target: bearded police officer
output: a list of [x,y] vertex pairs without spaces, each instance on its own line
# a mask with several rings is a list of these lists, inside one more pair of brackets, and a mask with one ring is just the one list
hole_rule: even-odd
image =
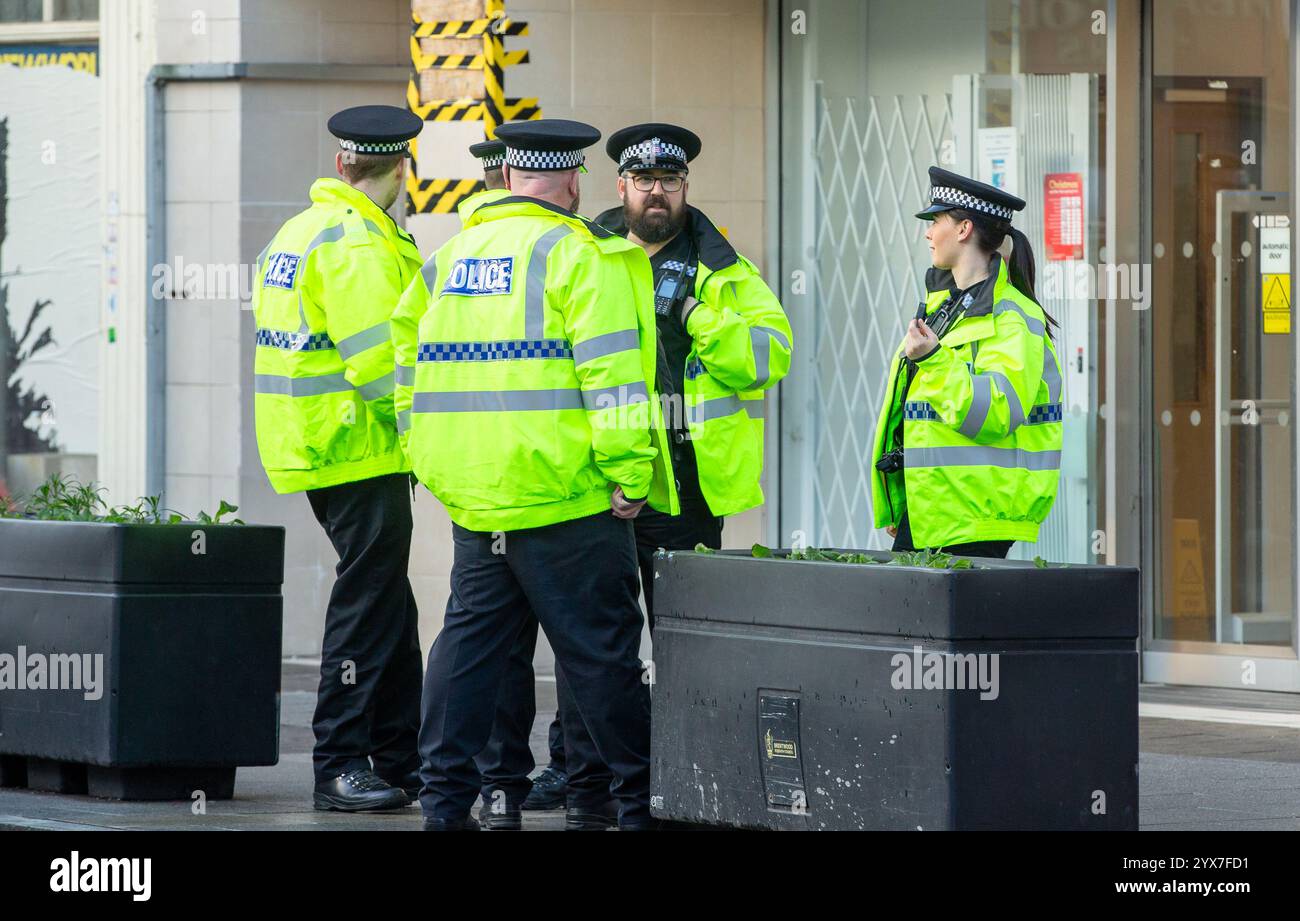
[[472,759],[487,743],[500,687],[514,640],[532,615],[546,632],[601,761],[611,769],[621,828],[649,826],[649,697],[638,656],[640,625],[632,519],[647,501],[667,512],[677,507],[670,472],[663,467],[667,444],[653,387],[655,344],[648,261],[640,249],[577,215],[582,150],[599,140],[599,131],[577,122],[545,120],[504,125],[497,132],[507,146],[504,178],[512,195],[482,204],[469,217],[463,230],[437,251],[410,285],[392,318],[400,382],[396,402],[416,473],[447,508],[453,521],[454,561],[444,627],[430,654],[425,680],[420,739],[424,787],[420,798],[428,831],[478,828],[469,814],[481,781]]
[[417,739],[421,677],[416,605],[407,577],[412,522],[407,461],[398,443],[394,410],[394,356],[387,318],[422,262],[414,242],[387,214],[403,186],[409,141],[421,131],[422,121],[405,110],[386,106],[364,106],[337,113],[327,127],[341,141],[335,164],[341,179],[321,178],[311,187],[311,207],[286,222],[260,257],[254,303],[257,327],[255,409],[258,450],[272,485],[278,493],[306,492],[313,511],[340,558],[326,616],[314,732],[315,808],[359,812],[404,806],[418,793]]
[[646,510],[635,521],[639,563],[650,624],[653,630],[653,556],[657,549],[692,549],[699,543],[719,549],[723,518],[760,505],[764,438],[763,393],[784,378],[791,364],[791,327],[778,300],[752,263],[740,255],[704,214],[687,203],[689,163],[701,152],[701,139],[687,129],[667,124],[641,124],[620,130],[610,137],[605,149],[619,170],[618,193],[623,205],[595,219],[641,246],[649,257],[655,276],[654,304],[660,341],[658,379],[673,444],[673,465],[679,485],[681,515],[674,517]]
[[[474,760],[482,777],[482,807],[479,814],[480,825],[489,830],[518,830],[522,828],[521,810],[542,810],[563,808],[567,781],[561,720],[558,711],[548,729],[549,763],[536,778],[528,776],[535,766],[530,740],[536,709],[534,660],[538,627],[536,616],[530,616],[511,650],[509,667],[503,680],[492,733],[488,743]],[[464,222],[482,204],[508,196],[503,175],[506,145],[501,140],[487,140],[470,146],[469,152],[478,159],[484,172],[485,189],[463,200],[457,208]]]

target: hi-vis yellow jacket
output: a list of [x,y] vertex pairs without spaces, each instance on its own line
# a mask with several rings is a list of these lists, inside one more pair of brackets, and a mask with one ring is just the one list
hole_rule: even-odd
[[336,179],[319,179],[311,189],[312,207],[287,221],[260,256],[253,302],[257,326],[255,366],[255,425],[259,453],[272,485],[279,494],[314,489],[410,470],[398,442],[393,405],[395,376],[389,317],[402,292],[419,271],[421,260],[414,240],[362,192]]
[[[668,407],[668,412],[683,412],[696,459],[701,491],[713,516],[730,516],[764,503],[761,481],[764,458],[764,395],[787,375],[792,359],[792,330],[780,302],[751,262],[739,254],[705,214],[691,206],[686,232],[691,234],[697,259],[689,274],[692,280],[691,294],[699,301],[685,318],[686,332],[692,337],[693,347],[686,359],[684,407]],[[620,207],[601,213],[596,222],[624,236],[628,230]]]
[[661,408],[654,394],[656,343],[650,263],[641,248],[557,206],[524,196],[486,196],[465,219],[465,228],[438,250],[412,281],[391,318],[399,383],[394,403],[416,475],[447,508],[454,523],[477,532],[539,527],[607,511],[613,486],[670,514],[678,513]]
[[[898,524],[906,507],[915,547],[932,547],[991,540],[1035,541],[1057,493],[1063,438],[1061,368],[1040,307],[1009,282],[1006,263],[995,253],[990,264],[990,277],[967,293],[970,302],[933,353],[918,362],[915,377],[906,393],[902,344],[894,355],[876,430],[871,471],[875,527]],[[933,269],[927,275],[927,315],[940,308],[956,291],[950,272]],[[889,442],[900,423],[903,431],[903,471],[882,474],[874,463],[894,446]]]

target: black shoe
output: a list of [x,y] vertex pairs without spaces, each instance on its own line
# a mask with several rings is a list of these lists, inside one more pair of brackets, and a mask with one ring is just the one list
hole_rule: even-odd
[[532,788],[521,806],[523,810],[532,811],[555,810],[565,808],[565,791],[568,779],[566,773],[549,766],[532,780]]
[[484,800],[479,812],[478,820],[482,830],[493,831],[522,831],[522,815],[519,807],[507,807],[502,811],[493,811],[492,804]]
[[477,831],[481,830],[478,822],[471,816],[466,816],[463,820],[459,821],[431,818],[425,818],[423,824],[423,831]]
[[380,779],[392,786],[401,788],[411,802],[417,802],[423,785],[418,768],[401,777],[387,777],[379,774]]
[[615,826],[618,820],[618,804],[611,799],[601,803],[569,804],[566,814],[565,831],[603,831]]
[[324,811],[363,812],[397,809],[408,805],[409,799],[402,789],[389,785],[368,770],[358,769],[330,780],[316,784],[314,792],[314,809]]

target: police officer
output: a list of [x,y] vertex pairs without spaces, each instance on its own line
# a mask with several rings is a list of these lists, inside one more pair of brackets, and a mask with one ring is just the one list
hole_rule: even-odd
[[635,542],[631,521],[647,502],[671,512],[676,505],[659,407],[652,391],[655,367],[649,267],[643,251],[577,215],[582,150],[599,140],[599,131],[578,122],[545,120],[504,125],[497,132],[507,146],[504,176],[511,195],[479,206],[462,231],[436,252],[409,287],[392,318],[400,382],[396,404],[416,473],[447,508],[453,521],[454,561],[444,627],[430,654],[425,680],[420,740],[426,830],[477,829],[470,813],[481,780],[472,759],[487,743],[509,651],[530,615],[545,629],[600,758],[612,770],[621,828],[649,826],[649,694],[640,669]]
[[[930,168],[930,205],[915,216],[930,223],[926,235],[933,265],[926,274],[927,299],[920,304],[892,361],[876,430],[871,469],[875,527],[887,527],[897,552],[932,547],[960,555],[1005,558],[1014,541],[1035,541],[1057,493],[1062,442],[1062,377],[1051,331],[1055,323],[1035,300],[1033,254],[1028,240],[1010,221],[1026,202],[995,187],[934,167]],[[1013,246],[1008,260],[999,251],[1008,236]]]
[[403,186],[409,143],[423,123],[405,109],[363,105],[332,116],[328,130],[341,141],[335,163],[340,179],[322,178],[311,187],[311,207],[286,222],[259,258],[254,304],[257,327],[254,388],[257,444],[270,481],[278,493],[304,492],[340,559],[325,621],[318,700],[314,718],[315,809],[359,811],[403,807],[419,792],[417,742],[421,673],[416,606],[407,576],[411,531],[409,465],[398,443],[394,409],[394,357],[387,319],[410,279],[418,276],[421,261],[415,243],[387,214]]
[[[528,776],[535,764],[529,740],[536,714],[534,660],[538,627],[535,615],[529,618],[510,653],[510,663],[501,687],[492,734],[488,743],[474,760],[482,776],[482,807],[479,814],[480,823],[488,830],[518,830],[522,828],[521,810],[544,810],[564,807],[567,780],[561,719],[557,712],[548,730],[549,763],[534,779]],[[478,159],[484,172],[485,189],[460,202],[458,210],[464,222],[482,204],[508,196],[503,175],[505,144],[499,140],[488,140],[470,145],[469,152]]]
[[760,484],[764,445],[763,393],[783,379],[791,364],[791,326],[778,300],[752,263],[737,252],[705,214],[687,203],[689,163],[701,152],[701,140],[692,132],[676,125],[653,123],[626,127],[609,137],[605,150],[618,167],[618,194],[624,205],[599,215],[595,220],[641,246],[649,257],[655,277],[654,304],[659,338],[658,379],[673,444],[673,465],[679,486],[681,515],[673,517],[647,509],[636,520],[637,549],[648,616],[653,630],[653,558],[657,549],[692,549],[699,543],[720,549],[723,518],[755,507],[764,501]]

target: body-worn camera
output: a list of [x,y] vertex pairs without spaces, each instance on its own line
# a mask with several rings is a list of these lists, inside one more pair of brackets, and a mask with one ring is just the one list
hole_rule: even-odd
[[885,454],[877,461],[875,465],[877,469],[884,473],[892,473],[903,469],[903,448],[899,447]]

